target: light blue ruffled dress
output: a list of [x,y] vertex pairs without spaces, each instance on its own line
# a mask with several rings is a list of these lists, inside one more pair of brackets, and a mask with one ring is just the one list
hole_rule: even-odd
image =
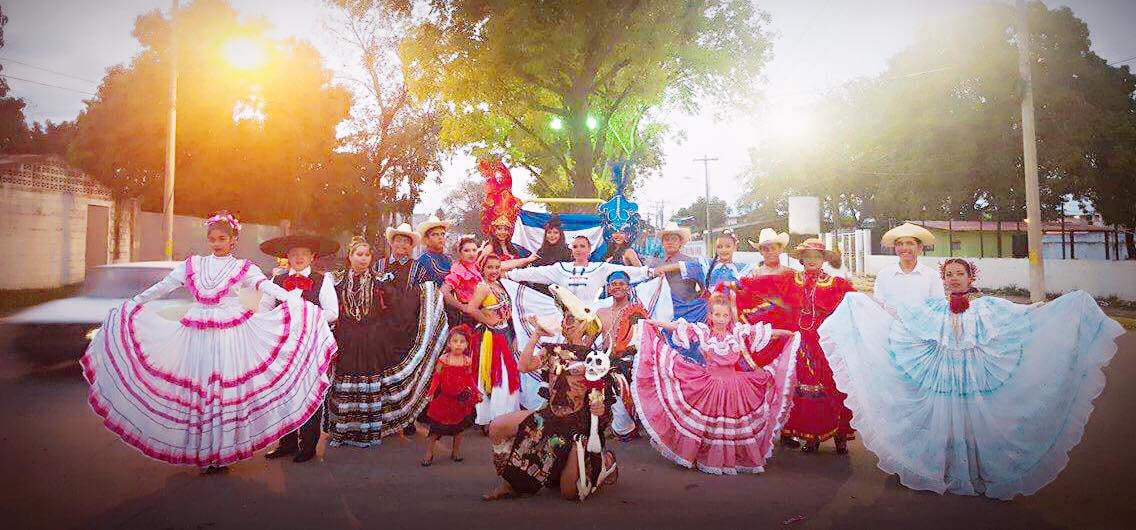
[[853,425],[866,447],[878,456],[880,469],[898,475],[904,485],[913,489],[1005,499],[1033,494],[1055,479],[1068,463],[1067,452],[1079,442],[1093,408],[1092,402],[1102,391],[1106,382],[1102,371],[1116,352],[1115,339],[1125,332],[1120,325],[1106,316],[1087,293],[1077,290],[1041,306],[1020,305],[993,296],[974,299],[966,312],[952,315],[946,299],[932,298],[917,306],[900,308],[894,318],[866,295],[852,292],[818,330],[839,389],[849,395],[846,404],[853,412]]

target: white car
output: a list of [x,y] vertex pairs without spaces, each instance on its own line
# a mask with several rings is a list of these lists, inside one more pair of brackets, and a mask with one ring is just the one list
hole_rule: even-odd
[[[12,347],[28,359],[37,362],[54,362],[81,357],[94,334],[101,326],[110,310],[164,278],[179,262],[165,261],[114,264],[101,266],[88,271],[81,293],[77,296],[55,300],[19,311],[1,321],[6,335],[10,337]],[[148,305],[162,312],[183,313],[192,301],[191,295],[183,286]]]

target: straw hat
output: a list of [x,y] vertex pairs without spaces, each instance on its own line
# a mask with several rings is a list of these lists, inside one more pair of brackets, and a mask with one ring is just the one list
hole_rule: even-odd
[[412,242],[412,245],[417,246],[420,242],[422,236],[418,232],[414,231],[410,225],[404,222],[396,228],[387,227],[384,235],[389,243],[395,235],[402,235],[410,238]]
[[755,248],[760,248],[763,244],[772,243],[780,244],[782,248],[786,247],[789,243],[790,237],[788,233],[783,232],[779,234],[772,228],[764,228],[760,231],[758,240],[756,242],[752,239],[747,241]]
[[809,238],[802,242],[789,252],[789,255],[795,259],[800,259],[803,251],[817,251],[822,253],[826,261],[840,256],[840,252],[836,250],[831,250],[827,249],[825,243],[821,240],[817,238]]
[[893,247],[897,239],[904,237],[910,237],[915,239],[925,246],[934,244],[935,238],[933,234],[924,227],[910,223],[905,223],[886,232],[882,237],[881,241],[882,245],[889,247]]
[[422,238],[426,237],[427,233],[434,228],[439,228],[448,229],[452,222],[442,220],[435,214],[430,216],[427,220],[419,224],[417,228],[417,232]]
[[685,227],[680,227],[675,221],[671,221],[666,224],[664,228],[658,231],[658,235],[660,239],[669,234],[679,235],[683,243],[689,242],[691,239],[691,232],[689,228]]
[[316,258],[337,253],[340,247],[339,243],[331,239],[314,235],[295,234],[270,239],[260,244],[259,248],[263,253],[280,258],[286,258],[289,251],[295,248],[307,248],[311,250]]

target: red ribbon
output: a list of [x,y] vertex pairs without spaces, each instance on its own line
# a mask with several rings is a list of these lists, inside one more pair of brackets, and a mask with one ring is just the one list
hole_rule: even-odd
[[313,288],[314,284],[311,278],[296,274],[288,276],[284,281],[283,284],[284,289],[290,291],[295,289],[299,289],[303,291],[309,291]]

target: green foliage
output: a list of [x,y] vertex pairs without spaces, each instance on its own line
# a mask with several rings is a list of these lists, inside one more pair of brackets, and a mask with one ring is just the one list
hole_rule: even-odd
[[[690,217],[694,218],[686,226],[690,226],[692,234],[699,235],[706,229],[706,202],[705,197],[699,197],[694,203],[678,210],[671,216],[675,220]],[[730,208],[727,202],[717,197],[710,197],[710,226],[717,228],[725,224],[730,212]]]
[[[804,194],[821,196],[828,221],[840,225],[920,219],[975,218],[1017,220],[1025,217],[1018,52],[1015,36],[1015,8],[992,2],[937,21],[918,33],[913,45],[892,58],[886,71],[877,77],[853,82],[821,99],[809,110],[823,127],[813,131],[805,141],[773,141],[753,153],[749,192],[742,202],[743,210],[779,204],[788,195]],[[1088,29],[1068,8],[1049,9],[1039,2],[1030,2],[1028,12],[1043,211],[1054,212],[1069,199],[1090,201],[1110,220],[1136,227],[1132,174],[1136,174],[1132,97],[1136,82],[1127,67],[1111,67],[1091,50]]]
[[361,166],[360,177],[351,181],[344,191],[360,207],[359,231],[378,239],[382,229],[393,224],[395,213],[408,219],[420,198],[420,189],[428,174],[441,172],[438,143],[439,125],[438,111],[429,101],[419,105],[410,97],[403,75],[397,51],[410,23],[410,16],[402,11],[350,0],[337,0],[333,2],[339,9],[339,20],[331,28],[341,45],[340,55],[353,63],[348,76],[356,101],[346,128],[350,132],[345,139],[348,149],[356,155]]
[[[262,23],[242,21],[228,4],[220,0],[199,0],[176,12],[178,91],[177,96],[176,209],[179,213],[203,215],[221,208],[237,211],[248,221],[272,223],[287,217],[302,226],[326,217],[327,208],[336,208],[343,195],[336,183],[352,176],[352,165],[338,162],[332,154],[337,147],[336,128],[347,116],[352,99],[345,89],[331,85],[331,72],[322,67],[320,55],[306,42],[270,40]],[[78,119],[78,133],[68,152],[72,163],[111,188],[117,197],[141,196],[145,210],[161,210],[171,53],[171,22],[155,10],[137,19],[133,34],[143,48],[128,64],[112,67]],[[225,43],[238,36],[264,43],[266,64],[253,70],[234,70],[222,56]]]
[[[652,112],[668,105],[694,110],[706,102],[729,105],[747,99],[768,56],[767,16],[746,0],[681,1],[610,1],[516,2],[511,0],[432,1],[422,2],[387,2],[391,8],[426,13],[400,49],[411,92],[422,101],[436,101],[448,109],[441,123],[440,145],[446,149],[471,148],[476,156],[502,156],[538,175],[531,189],[536,195],[592,197],[613,192],[604,183],[605,161],[622,158],[631,159],[640,172],[650,173],[661,166],[660,144],[666,129]],[[562,125],[558,131],[548,125],[556,118]],[[594,118],[594,127],[588,128],[588,117]]]

